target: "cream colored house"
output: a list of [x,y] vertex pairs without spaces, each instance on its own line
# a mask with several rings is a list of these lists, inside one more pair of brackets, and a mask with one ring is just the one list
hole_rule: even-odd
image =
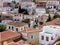
[[34,28],[30,28],[26,30],[22,30],[21,32],[24,38],[26,38],[29,43],[32,43],[39,42],[39,32],[42,31]]
[[49,14],[44,14],[37,18],[38,21],[41,22],[46,23],[46,22],[48,18]]
[[9,22],[7,25],[7,29],[13,31],[20,32],[21,31],[29,28],[28,25],[28,24],[20,22],[16,21],[18,22],[16,22],[12,21],[14,22]]
[[13,19],[15,21],[22,21],[24,17],[23,18],[23,14],[14,14]]

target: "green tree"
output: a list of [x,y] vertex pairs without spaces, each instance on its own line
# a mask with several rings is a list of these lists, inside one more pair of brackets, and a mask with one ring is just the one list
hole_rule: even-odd
[[19,5],[15,4],[15,8],[18,8],[18,6]]
[[21,6],[19,6],[18,13],[21,13]]
[[51,20],[51,16],[49,14],[49,16],[46,22],[52,21]]
[[32,0],[32,2],[35,2],[35,0]]
[[12,1],[12,7],[14,8],[18,8],[18,3],[17,5],[16,1]]
[[6,30],[6,25],[0,25],[0,32],[2,32]]
[[28,14],[28,11],[25,9],[21,9],[21,6],[19,6],[19,11],[17,12],[24,14]]
[[60,15],[59,14],[55,14],[53,18],[53,19],[60,18]]
[[30,19],[24,19],[26,20],[22,20],[22,22],[27,23],[30,28]]
[[32,27],[35,28],[38,26],[38,25],[37,24]]
[[26,23],[30,23],[30,20],[28,19],[24,19],[26,20],[22,20],[22,22]]
[[16,1],[12,1],[12,3],[16,4]]

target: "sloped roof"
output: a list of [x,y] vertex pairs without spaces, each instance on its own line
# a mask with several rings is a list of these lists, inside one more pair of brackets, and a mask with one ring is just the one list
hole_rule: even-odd
[[30,28],[28,29],[20,31],[23,33],[28,33],[34,32],[38,32],[42,31],[34,28]]
[[14,38],[18,36],[20,36],[20,34],[15,32],[9,31],[3,31],[5,32],[0,32],[0,41],[3,41]]
[[9,22],[8,25],[12,25],[16,27],[20,27],[25,25],[27,24],[22,22],[16,21],[18,22]]

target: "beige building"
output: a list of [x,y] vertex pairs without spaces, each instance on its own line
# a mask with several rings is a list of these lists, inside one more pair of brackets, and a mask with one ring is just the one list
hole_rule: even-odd
[[13,19],[15,21],[22,21],[24,17],[23,16],[25,15],[21,14],[14,14]]
[[16,21],[12,21],[14,22],[9,22],[7,25],[7,29],[13,31],[20,32],[22,30],[28,29],[28,27],[29,29],[28,24],[22,22]]
[[42,23],[44,24],[44,22],[45,24],[48,18],[49,14],[43,14],[43,15],[37,18],[37,19],[39,22],[39,24]]
[[21,31],[22,34],[24,38],[26,38],[29,43],[36,43],[34,42],[38,43],[39,41],[39,32],[42,31],[34,28],[29,28],[29,29]]

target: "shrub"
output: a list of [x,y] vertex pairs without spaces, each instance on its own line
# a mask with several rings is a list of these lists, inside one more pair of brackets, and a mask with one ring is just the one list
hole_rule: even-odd
[[6,30],[6,25],[0,25],[0,32],[2,32]]

